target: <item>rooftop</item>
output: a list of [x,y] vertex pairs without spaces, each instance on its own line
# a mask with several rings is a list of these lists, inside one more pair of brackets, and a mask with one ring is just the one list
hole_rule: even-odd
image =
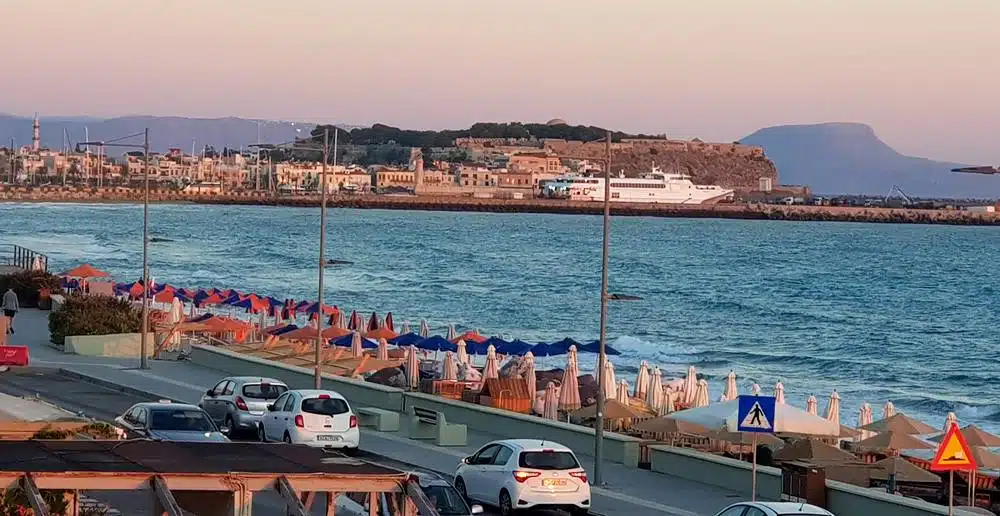
[[326,474],[361,476],[403,476],[399,471],[354,459],[326,455],[322,451],[303,446],[291,446],[282,444],[175,442],[141,440],[123,441],[66,441],[30,440],[26,441],[0,441],[0,472],[30,472],[165,473],[227,474],[231,473]]

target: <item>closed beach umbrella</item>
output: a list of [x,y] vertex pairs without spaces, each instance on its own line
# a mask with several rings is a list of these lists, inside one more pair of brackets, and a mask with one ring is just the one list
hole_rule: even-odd
[[702,379],[703,380],[699,380],[695,398],[693,404],[694,407],[704,407],[709,405],[708,385],[706,380]]
[[572,345],[568,348],[567,359],[568,366],[571,366],[573,370],[579,374],[578,351],[576,345]]
[[395,330],[392,312],[388,312],[385,317],[383,326],[390,330],[394,332]]
[[614,367],[610,360],[605,359],[602,380],[602,389],[604,392],[605,399],[615,399],[617,392],[617,385]]
[[377,360],[388,360],[388,344],[385,338],[381,338],[378,340],[377,355]]
[[463,363],[469,365],[469,356],[466,349],[467,345],[464,340],[459,340],[456,345],[457,346],[458,362]]
[[643,360],[640,364],[636,379],[634,397],[641,399],[645,399],[650,380],[650,373],[647,361]]
[[956,425],[958,424],[957,415],[953,412],[949,412],[946,417],[946,419],[943,428],[944,431],[947,431],[953,424]]
[[343,311],[339,311],[337,319],[337,327],[346,329],[348,326],[347,320],[347,316]]
[[818,414],[818,400],[812,394],[807,398],[806,407],[806,411],[811,414],[816,415]]
[[738,397],[737,382],[737,377],[735,372],[732,369],[728,374],[726,379],[726,383],[725,390],[723,395],[724,401],[733,400]]
[[664,407],[661,414],[668,414],[672,413],[676,411],[676,401],[678,396],[677,392],[672,391],[670,392],[664,393]]
[[563,373],[559,396],[559,401],[558,406],[560,410],[571,412],[581,408],[581,403],[578,378],[577,379],[578,371],[572,356],[567,359],[567,366]]
[[449,324],[447,331],[446,339],[450,341],[454,340],[456,335],[455,328],[453,324]]
[[759,384],[757,383],[753,383],[750,390],[750,394],[755,396],[759,396],[761,392],[761,388]]
[[687,374],[683,383],[684,403],[689,405],[693,402],[697,387],[697,373],[695,368],[693,365],[688,367]]
[[896,414],[896,410],[893,403],[891,401],[887,401],[884,406],[883,409],[882,419],[888,419]]
[[525,362],[523,376],[529,393],[533,395],[537,389],[537,384],[535,362],[534,355],[529,351],[524,355],[523,359]]
[[786,403],[785,394],[785,390],[783,385],[780,381],[776,383],[774,391],[774,395],[776,399],[776,403],[782,404]]
[[416,347],[412,345],[407,348],[406,363],[406,369],[408,380],[408,384],[411,389],[416,389],[419,385],[420,376],[419,371],[419,365]]
[[404,320],[400,334],[406,334],[411,333],[410,327],[408,321]]
[[352,334],[351,347],[351,352],[353,357],[361,357],[363,353],[363,344],[361,335],[359,332],[355,332]]
[[[867,403],[863,403],[860,409],[859,413],[858,428],[863,427],[872,423],[872,419],[873,415],[871,406]],[[860,435],[861,441],[872,436],[872,433],[868,431],[862,430]]]
[[829,399],[826,411],[826,419],[839,425],[840,419],[840,398],[838,393],[834,390]]
[[654,367],[647,393],[646,400],[650,410],[657,415],[662,415],[667,412],[664,402],[664,395],[662,383],[662,372],[658,367]]
[[483,372],[483,380],[491,379],[495,379],[499,378],[499,365],[494,345],[489,345],[487,352],[486,363]]
[[458,374],[458,368],[453,355],[450,351],[446,351],[442,367],[442,380],[457,380]]
[[621,403],[627,406],[630,404],[630,398],[628,382],[623,379],[619,381],[618,386],[616,393],[615,399]]
[[428,325],[425,320],[421,320],[420,323],[419,336],[426,338],[430,336],[430,330]]
[[559,397],[557,393],[556,388],[553,382],[548,382],[545,389],[543,409],[543,417],[552,420],[558,420],[558,411]]

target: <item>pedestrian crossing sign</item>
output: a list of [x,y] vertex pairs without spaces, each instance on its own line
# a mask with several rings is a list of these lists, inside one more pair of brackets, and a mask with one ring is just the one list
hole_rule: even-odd
[[774,397],[762,396],[745,395],[738,397],[737,431],[742,432],[774,433],[775,429],[775,411],[776,401]]
[[931,471],[973,471],[977,469],[977,465],[975,459],[971,454],[970,449],[963,435],[959,429],[957,424],[952,424],[940,444],[930,467]]

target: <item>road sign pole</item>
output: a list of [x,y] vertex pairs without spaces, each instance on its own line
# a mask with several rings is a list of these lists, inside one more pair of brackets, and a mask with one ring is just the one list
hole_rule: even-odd
[[755,431],[752,435],[752,448],[752,490],[751,501],[756,501],[757,479],[757,434]]
[[954,472],[953,470],[949,472],[949,508],[948,512],[949,516],[954,516],[954,505],[953,501],[954,493]]

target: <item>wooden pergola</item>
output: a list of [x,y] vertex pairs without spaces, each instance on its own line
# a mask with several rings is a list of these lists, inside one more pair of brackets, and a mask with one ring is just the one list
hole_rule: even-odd
[[182,516],[191,511],[203,516],[251,516],[254,492],[275,490],[284,498],[288,515],[307,516],[317,492],[326,492],[326,515],[335,515],[335,499],[339,493],[369,493],[369,515],[379,515],[378,494],[385,494],[393,514],[437,516],[437,511],[408,473],[351,458],[327,454],[322,451],[299,445],[244,443],[161,442],[144,440],[124,441],[84,441],[31,440],[27,441],[0,441],[0,489],[22,489],[36,516],[50,516],[40,492],[44,490],[65,490],[71,516],[78,516],[80,490],[148,491],[154,494],[154,515]]

